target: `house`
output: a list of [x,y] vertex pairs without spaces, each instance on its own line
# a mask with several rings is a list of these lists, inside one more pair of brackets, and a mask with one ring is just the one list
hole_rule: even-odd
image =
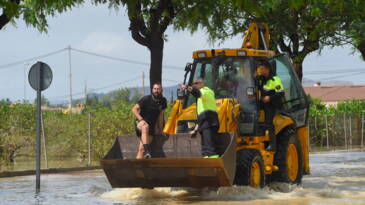
[[363,100],[365,100],[365,85],[350,85],[328,86],[323,86],[316,84],[318,85],[312,86],[305,86],[304,88],[305,92],[311,96],[311,97],[320,99],[322,102],[329,106],[333,106],[337,105],[338,102],[343,101],[348,101],[356,99]]

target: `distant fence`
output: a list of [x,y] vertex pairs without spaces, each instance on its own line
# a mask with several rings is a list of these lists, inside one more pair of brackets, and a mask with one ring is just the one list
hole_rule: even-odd
[[354,114],[345,114],[321,115],[313,116],[309,119],[309,123],[310,143],[312,149],[325,149],[329,150],[336,149],[350,149],[359,148],[364,149],[364,140],[365,124],[364,113]]

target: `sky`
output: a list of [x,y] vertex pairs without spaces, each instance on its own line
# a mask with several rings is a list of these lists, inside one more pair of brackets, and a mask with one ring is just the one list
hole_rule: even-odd
[[[68,46],[76,50],[71,50],[72,92],[75,98],[84,97],[85,86],[89,92],[107,92],[122,87],[129,87],[142,86],[142,71],[145,75],[145,85],[148,85],[149,61],[149,50],[135,42],[132,38],[128,29],[129,21],[123,8],[118,11],[108,9],[106,5],[95,6],[87,4],[73,9],[67,12],[48,19],[49,27],[47,33],[41,33],[36,29],[25,25],[21,20],[16,21],[16,25],[8,24],[5,29],[0,31],[0,99],[8,98],[13,101],[26,99],[33,103],[35,92],[30,86],[27,77],[30,67],[38,61],[43,61],[51,67],[53,74],[53,80],[51,86],[42,93],[51,101],[67,101],[70,97],[70,67]],[[192,35],[189,31],[177,32],[170,27],[167,31],[167,42],[165,42],[164,52],[163,85],[168,86],[177,84],[183,80],[184,68],[187,62],[192,62],[192,52],[196,50],[214,48],[236,48],[241,46],[243,35],[239,35],[220,44],[210,45],[204,31],[200,30]],[[365,84],[365,62],[362,61],[358,52],[353,52],[350,46],[323,49],[321,55],[314,53],[307,56],[303,64],[304,72],[304,77],[316,81],[327,81],[333,78],[340,81],[348,81],[354,84]],[[60,52],[46,57],[29,60],[34,57],[45,55],[56,51]],[[137,64],[122,62],[126,59],[143,63]],[[77,50],[98,54],[98,56],[82,53]],[[112,59],[99,56],[110,56]],[[352,72],[345,73],[344,69]]]

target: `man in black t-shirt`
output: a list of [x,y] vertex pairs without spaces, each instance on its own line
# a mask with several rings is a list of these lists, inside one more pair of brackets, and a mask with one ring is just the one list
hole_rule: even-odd
[[167,106],[167,100],[162,95],[162,87],[160,83],[154,83],[153,86],[151,95],[147,95],[141,98],[133,108],[132,107],[132,112],[138,121],[136,128],[137,134],[141,139],[138,151],[136,158],[150,158],[151,156],[150,149],[150,145],[156,132],[162,132],[164,122],[163,113]]

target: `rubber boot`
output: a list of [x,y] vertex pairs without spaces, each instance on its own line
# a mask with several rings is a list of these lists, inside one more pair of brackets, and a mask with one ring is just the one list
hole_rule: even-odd
[[146,159],[151,158],[150,147],[150,145],[148,144],[143,144],[144,150],[144,158]]

